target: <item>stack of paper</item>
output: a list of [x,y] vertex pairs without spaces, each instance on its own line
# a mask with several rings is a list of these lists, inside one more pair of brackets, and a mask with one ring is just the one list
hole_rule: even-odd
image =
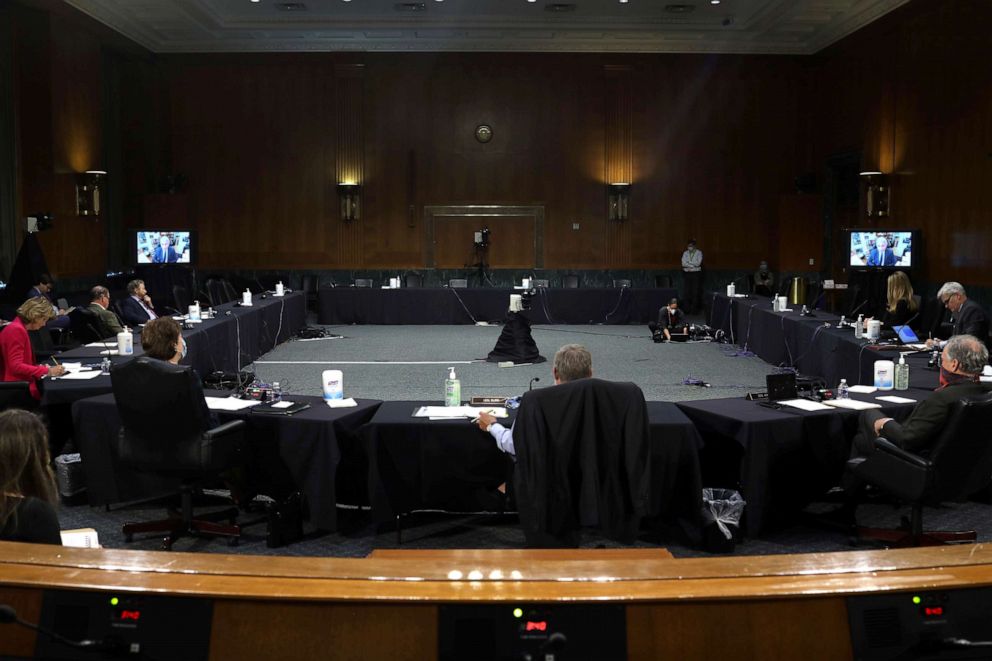
[[825,400],[824,403],[835,408],[843,408],[855,410],[863,410],[881,408],[879,404],[852,399],[836,399],[832,400]]
[[209,410],[236,411],[259,405],[261,402],[257,400],[245,400],[232,397],[205,397]]

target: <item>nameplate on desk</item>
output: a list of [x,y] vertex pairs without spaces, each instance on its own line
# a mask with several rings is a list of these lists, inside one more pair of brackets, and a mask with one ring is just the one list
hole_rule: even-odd
[[470,400],[470,406],[487,406],[491,405],[496,406],[505,406],[507,398],[505,397],[489,396],[473,396]]
[[768,392],[755,392],[753,393],[747,393],[745,398],[749,401],[768,401]]

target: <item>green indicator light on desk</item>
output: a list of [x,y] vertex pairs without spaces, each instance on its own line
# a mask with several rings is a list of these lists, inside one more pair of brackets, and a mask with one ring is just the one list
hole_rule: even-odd
[[914,604],[919,605],[921,602],[922,601],[920,597],[918,596],[913,596],[912,600]]
[[116,597],[112,597],[110,600],[110,605],[115,606],[119,605],[119,599]]
[[516,608],[513,610],[513,614],[515,618],[521,618],[523,614],[523,612],[521,608]]

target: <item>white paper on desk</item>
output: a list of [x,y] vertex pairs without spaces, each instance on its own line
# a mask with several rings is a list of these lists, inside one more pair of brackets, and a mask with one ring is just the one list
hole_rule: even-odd
[[285,400],[282,400],[271,404],[271,408],[276,409],[281,409],[288,408],[294,405],[294,402]]
[[100,371],[89,370],[91,371],[81,371],[67,372],[63,375],[55,378],[65,380],[88,380],[93,379],[101,375]]
[[887,396],[882,396],[876,397],[876,400],[884,401],[892,403],[900,404],[905,403],[916,403],[918,400],[892,395]]
[[855,410],[863,410],[881,408],[879,404],[852,399],[836,399],[832,400],[825,400],[824,403],[835,408],[845,408]]
[[82,368],[82,364],[78,362],[62,362],[61,364],[67,372],[79,372]]
[[101,548],[98,538],[98,534],[96,530],[92,528],[82,528],[80,529],[64,530],[60,531],[62,545],[67,547],[86,548]]
[[860,385],[849,386],[849,392],[857,393],[862,394],[870,394],[876,392],[877,388],[872,386]]
[[106,349],[102,351],[101,350],[100,355],[110,356],[119,355],[119,350],[117,349]]
[[830,407],[815,401],[804,399],[794,399],[792,400],[786,400],[778,401],[777,404],[788,406],[807,411],[815,411],[830,410]]
[[90,348],[106,348],[116,346],[116,341],[100,341],[96,342],[93,342],[85,345],[85,347]]
[[244,400],[232,397],[205,397],[209,410],[236,411],[259,405],[261,402],[257,400]]
[[346,398],[342,399],[328,399],[324,401],[330,408],[342,408],[357,407],[357,402],[352,398]]
[[486,412],[498,418],[504,418],[508,416],[505,407],[483,407],[461,406],[450,407],[442,406],[422,406],[414,411],[413,417],[420,417],[450,419],[465,417],[466,418],[477,418],[480,412]]

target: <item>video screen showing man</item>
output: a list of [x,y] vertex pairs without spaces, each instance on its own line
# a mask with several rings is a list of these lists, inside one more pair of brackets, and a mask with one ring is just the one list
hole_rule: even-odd
[[137,233],[137,264],[190,264],[190,233],[182,231],[149,231]]
[[907,268],[911,267],[912,247],[912,232],[886,232],[851,232],[850,266],[879,267],[900,267]]

